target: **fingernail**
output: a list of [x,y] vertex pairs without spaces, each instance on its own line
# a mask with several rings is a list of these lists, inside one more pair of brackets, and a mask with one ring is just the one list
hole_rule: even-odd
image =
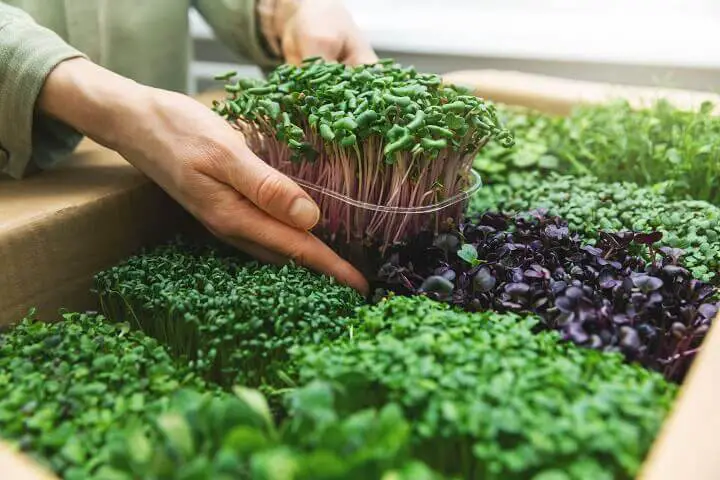
[[299,196],[292,204],[289,211],[290,218],[299,228],[308,229],[308,230],[314,227],[318,222],[320,214],[318,207],[314,203],[307,199]]

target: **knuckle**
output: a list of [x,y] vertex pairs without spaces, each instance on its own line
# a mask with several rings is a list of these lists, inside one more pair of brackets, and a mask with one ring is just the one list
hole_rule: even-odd
[[283,196],[284,190],[284,182],[276,175],[269,173],[260,180],[257,187],[255,196],[259,206],[263,207],[267,207],[275,203]]
[[231,233],[231,225],[226,216],[219,212],[213,211],[208,211],[203,217],[203,222],[213,234],[221,236],[229,236]]
[[300,265],[306,265],[308,260],[308,255],[312,247],[311,242],[312,238],[309,234],[305,234],[299,239],[289,244],[288,249],[288,257],[292,259],[296,263]]
[[330,33],[312,33],[309,35],[309,39],[315,47],[321,51],[325,51],[330,50],[334,47],[338,40],[337,36]]

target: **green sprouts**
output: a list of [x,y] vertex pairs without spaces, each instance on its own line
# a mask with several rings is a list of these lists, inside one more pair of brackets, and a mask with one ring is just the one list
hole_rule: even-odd
[[378,409],[370,409],[345,417],[339,416],[334,407],[334,393],[328,384],[314,382],[291,393],[289,397],[292,419],[278,424],[269,416],[269,407],[264,397],[255,390],[236,387],[233,394],[215,397],[186,390],[175,396],[171,410],[145,425],[139,425],[117,432],[110,444],[113,463],[99,472],[98,479],[113,480],[151,479],[184,480],[232,480],[236,479],[275,480],[436,480],[443,479],[420,462],[409,457],[410,427],[397,405],[388,405]]
[[253,387],[277,385],[276,367],[286,361],[288,349],[291,345],[327,341],[344,334],[346,318],[363,300],[355,290],[299,267],[288,265],[281,267],[251,263],[235,256],[227,256],[216,248],[197,248],[177,242],[131,258],[125,262],[97,275],[96,286],[104,310],[111,319],[126,321],[167,345],[176,356],[188,359],[195,370],[209,380],[228,386],[237,382]]
[[[434,220],[436,227],[449,219],[457,219],[462,213],[462,202],[430,214],[397,214],[391,208],[408,208],[432,205],[460,194],[475,181],[470,170],[475,155],[493,137],[509,148],[513,142],[511,134],[502,128],[492,105],[455,87],[442,84],[438,75],[418,73],[413,67],[403,68],[389,61],[353,67],[308,58],[301,66],[283,65],[274,70],[266,81],[235,79],[231,72],[220,77],[226,81],[227,99],[214,103],[214,109],[244,134],[250,147],[267,162],[307,186],[323,212],[322,231],[332,239],[341,236],[348,242],[360,240],[386,245],[418,232]],[[359,205],[384,206],[380,212]]]
[[673,200],[694,199],[707,201],[716,205],[720,204],[720,187],[715,178],[720,168],[720,118],[712,113],[715,105],[707,102],[692,110],[678,109],[665,100],[660,100],[636,110],[626,101],[618,100],[607,104],[579,106],[566,118],[549,115],[525,108],[498,105],[498,117],[513,131],[517,147],[510,151],[491,145],[479,154],[474,165],[484,176],[485,183],[503,182],[517,172],[530,170],[546,172],[552,171],[579,176],[590,174],[605,182],[632,182],[642,186],[651,186],[661,182],[666,184],[668,197]]
[[165,410],[173,393],[183,388],[204,388],[204,383],[174,361],[157,341],[138,332],[131,332],[127,325],[115,325],[100,316],[92,314],[68,313],[58,322],[46,323],[29,316],[0,337],[0,435],[66,479],[85,479],[109,460],[106,443],[112,432],[132,422],[144,422]]
[[555,332],[534,333],[538,319],[488,312],[472,314],[463,313],[423,297],[394,297],[373,307],[363,307],[359,312],[360,327],[355,329],[353,338],[321,346],[300,347],[292,352],[297,356],[302,380],[323,379],[339,385],[345,394],[338,402],[339,408],[350,411],[397,402],[414,427],[414,455],[441,472],[467,479],[506,480],[535,478],[592,479],[629,479],[635,476],[673,401],[677,388],[657,374],[623,362],[621,355],[585,349],[563,342]]

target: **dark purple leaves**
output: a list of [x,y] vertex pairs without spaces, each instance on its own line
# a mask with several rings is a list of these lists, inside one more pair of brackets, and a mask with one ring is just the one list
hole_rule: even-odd
[[670,259],[673,265],[678,263],[679,259],[685,252],[681,249],[677,248],[665,247],[661,247],[659,250],[660,253]]
[[491,274],[490,270],[486,267],[481,267],[473,277],[473,283],[477,290],[481,292],[486,292],[491,291],[495,287],[496,283],[496,278]]
[[[624,353],[628,358],[665,373],[669,379],[681,381],[694,356],[682,353],[696,351],[718,309],[713,286],[695,279],[679,262],[683,252],[678,249],[656,248],[652,245],[662,237],[661,233],[601,232],[596,246],[584,245],[578,235],[568,230],[565,222],[542,211],[534,211],[529,214],[512,217],[494,213],[488,213],[460,224],[456,232],[448,231],[434,238],[421,235],[387,253],[385,258],[394,258],[392,270],[386,267],[378,273],[383,287],[401,294],[424,293],[472,311],[489,309],[536,314],[543,318],[545,327],[560,330],[568,340],[593,348]],[[660,254],[649,264],[639,254],[643,248]]]
[[662,232],[656,231],[648,233],[636,233],[633,240],[638,244],[651,245],[661,240],[663,236]]
[[574,300],[575,301],[579,300],[583,295],[583,290],[575,286],[570,286],[565,292],[565,296]]
[[622,282],[617,279],[614,274],[612,270],[605,270],[601,272],[598,278],[598,286],[602,289],[611,289],[622,285]]
[[598,244],[602,250],[625,249],[631,244],[635,235],[631,232],[600,232]]
[[718,310],[718,304],[710,304],[706,303],[701,305],[698,309],[699,315],[705,319],[712,320],[717,316]]
[[442,277],[450,281],[454,281],[456,277],[456,274],[454,270],[448,268],[444,270],[441,274]]
[[564,331],[564,335],[566,339],[574,342],[581,345],[589,341],[591,337],[585,331],[580,324],[576,323],[568,323]]
[[641,347],[641,340],[636,330],[629,326],[622,326],[620,329],[620,346],[626,355],[633,357],[637,356]]
[[433,293],[442,298],[449,296],[453,292],[454,288],[453,282],[441,276],[434,275],[427,278],[420,287],[419,293]]
[[601,249],[588,245],[581,247],[581,251],[582,250],[595,257],[601,257],[601,256],[603,252]]
[[508,225],[508,219],[505,215],[497,213],[487,213],[482,215],[477,223],[481,226],[489,226],[495,229],[499,230],[503,230],[507,229]]
[[664,266],[662,270],[667,275],[671,278],[682,276],[689,276],[689,271],[682,267],[673,264],[669,264]]
[[577,301],[573,299],[566,296],[562,296],[556,299],[556,306],[559,310],[563,312],[568,313],[573,311],[577,303]]
[[674,322],[671,326],[671,333],[676,337],[680,339],[684,337],[687,333],[687,328],[683,323],[679,322]]
[[648,293],[657,290],[663,286],[663,281],[659,278],[643,274],[632,276],[634,285],[644,293]]
[[442,233],[437,236],[434,241],[434,245],[442,250],[447,253],[456,251],[460,244],[460,241],[457,236],[450,234],[446,233]]
[[550,279],[550,272],[545,268],[537,264],[534,264],[529,267],[531,268],[524,272],[524,276],[528,278],[545,279]]
[[569,234],[569,230],[567,226],[548,225],[545,229],[545,234],[550,238],[556,239],[558,240],[567,237]]
[[529,293],[530,289],[529,285],[525,283],[510,283],[505,286],[505,291],[509,296],[511,298],[515,300],[525,296]]

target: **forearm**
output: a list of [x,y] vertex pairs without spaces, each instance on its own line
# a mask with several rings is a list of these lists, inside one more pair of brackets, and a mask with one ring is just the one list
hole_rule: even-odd
[[48,76],[38,98],[38,108],[41,113],[56,119],[70,126],[99,143],[113,149],[119,149],[134,137],[134,130],[142,127],[134,120],[139,117],[143,105],[147,105],[150,88],[116,74],[85,59],[79,58],[65,61],[59,64]]
[[43,167],[53,164],[74,148],[81,136],[59,123],[35,116],[36,99],[48,73],[61,61],[76,57],[81,57],[82,53],[71,47],[53,32],[40,26],[23,11],[0,2],[0,171],[18,179],[38,166]]
[[[48,77],[38,99],[38,108],[41,113],[73,127],[98,143],[116,151],[135,167],[152,179],[172,195],[177,195],[178,183],[182,181],[182,164],[176,160],[175,150],[182,147],[188,140],[188,131],[198,137],[215,134],[214,129],[238,141],[237,150],[247,149],[239,134],[231,128],[209,109],[186,95],[144,85],[119,75],[84,59],[74,59],[60,63]],[[197,156],[208,155],[206,151],[196,151]]]

